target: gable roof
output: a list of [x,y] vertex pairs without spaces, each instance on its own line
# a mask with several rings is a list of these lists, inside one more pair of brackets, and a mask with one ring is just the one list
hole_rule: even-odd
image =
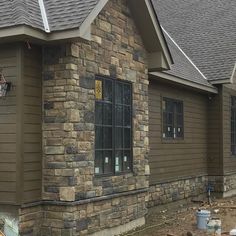
[[172,64],[170,70],[165,71],[161,72],[155,72],[151,73],[151,75],[166,79],[167,80],[175,82],[202,90],[214,93],[217,93],[217,89],[212,85],[209,83],[207,79],[190,59],[170,36],[167,31],[163,28],[163,31],[172,56],[173,58],[174,64]]
[[235,15],[236,9],[236,1],[234,0],[183,0],[152,0],[158,15],[161,23],[177,43],[211,82],[218,81],[218,82],[227,80],[229,82],[232,75],[234,66],[236,61],[236,19]]
[[99,2],[99,0],[85,0],[87,1],[81,0],[66,0],[68,1],[57,0],[51,1],[53,0],[44,0],[45,10],[46,8],[46,13],[48,17],[48,21],[50,28],[51,32],[56,31],[64,30],[81,27],[81,25],[89,14],[95,7]]
[[[75,28],[80,26],[85,19],[94,8],[98,4],[99,0],[86,0],[88,1],[80,0],[70,0],[66,1],[58,0],[50,1],[52,0],[44,0],[43,2],[50,27],[51,32],[70,29]],[[1,17],[0,20],[0,28],[15,26],[20,25],[26,25],[31,27],[37,29],[44,31],[44,24],[41,12],[40,5],[40,1],[36,0],[14,0],[10,1],[1,1],[0,12]]]
[[44,28],[40,10],[38,2],[38,0],[13,0],[9,1],[1,1],[0,10],[0,28],[10,27],[18,25],[26,25],[43,30]]
[[[21,40],[30,37],[38,40],[45,41],[65,40],[78,38],[82,38],[87,40],[91,40],[91,24],[108,2],[110,0],[66,0],[12,0],[10,1],[4,1],[4,3],[0,5],[0,14],[2,13],[0,21],[0,40],[3,41],[14,37],[16,41],[18,36]],[[131,11],[137,26],[143,39],[144,45],[148,53],[149,69],[154,71],[158,70],[169,69],[173,61],[163,34],[153,6],[151,0],[142,0],[138,1],[134,0],[128,0],[127,2]]]

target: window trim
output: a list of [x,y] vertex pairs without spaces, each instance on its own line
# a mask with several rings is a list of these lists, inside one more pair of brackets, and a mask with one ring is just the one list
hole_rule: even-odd
[[[177,98],[178,99],[168,96],[161,96],[161,139],[163,143],[168,142],[174,143],[178,142],[184,142],[185,140],[185,127],[184,122],[185,124],[184,113],[184,101]],[[163,137],[164,131],[164,120],[163,115],[164,117],[163,101],[166,101],[164,100],[169,101],[178,102],[182,104],[182,116],[183,128],[182,126],[183,131],[183,135],[180,137]],[[176,123],[175,119],[174,122],[175,123]]]
[[[116,150],[115,145],[115,141],[116,131],[115,133],[116,127],[115,110],[116,106],[115,99],[116,94],[114,91],[112,94],[112,146],[112,165],[112,172],[110,173],[106,173],[96,174],[95,171],[95,165],[94,166],[94,176],[97,178],[104,177],[117,176],[129,174],[133,174],[133,144],[134,140],[133,129],[133,82],[116,78],[108,76],[100,75],[96,75],[95,77],[95,81],[98,80],[105,81],[103,80],[108,80],[112,82],[112,90],[115,91],[116,87],[116,81],[125,84],[129,85],[131,88],[130,101],[131,99],[130,107],[131,111],[130,120],[131,118],[130,125],[130,136],[131,140],[130,145],[130,170],[123,171],[117,172],[115,170],[115,154]],[[95,148],[96,140],[96,133],[95,134],[94,145],[94,163],[95,163],[96,153],[96,146]],[[95,131],[96,132],[96,126],[95,117],[94,119],[94,133]],[[96,107],[96,102],[98,99],[97,100],[95,96],[95,106],[94,110]],[[123,146],[124,144],[124,133],[123,135]],[[124,118],[124,113],[123,115],[123,120]],[[96,118],[96,114],[95,112],[95,116]]]

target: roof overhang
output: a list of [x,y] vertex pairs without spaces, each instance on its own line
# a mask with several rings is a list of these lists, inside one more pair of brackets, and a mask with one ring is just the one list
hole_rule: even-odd
[[232,72],[231,78],[230,79],[231,83],[234,83],[236,80],[236,64],[235,62],[234,68]]
[[155,11],[151,1],[149,0],[144,0],[140,1],[134,0],[129,0],[128,2],[132,14],[140,33],[145,47],[148,53],[149,71],[156,71],[169,70],[172,63],[173,65],[173,60],[166,41],[159,22]]
[[216,80],[209,80],[209,83],[213,84],[212,85],[227,84],[231,84],[232,83],[231,79],[218,79]]
[[26,40],[32,38],[38,41],[47,42],[59,41],[66,40],[74,40],[79,38],[83,39],[90,40],[90,33],[88,28],[86,32],[82,30],[77,28],[63,31],[53,32],[49,34],[37,29],[35,29],[31,27],[23,25],[18,25],[20,26],[17,26],[6,28],[1,29],[0,43],[1,42],[9,41]]
[[[147,52],[148,56],[149,71],[161,71],[170,69],[170,65],[174,63],[170,53],[167,43],[164,36],[153,6],[151,0],[129,0],[128,2],[130,9],[132,15],[141,35],[145,47]],[[90,13],[86,18],[79,28],[76,28],[67,30],[51,32],[48,30],[47,32],[42,30],[33,28],[29,26],[25,25],[14,26],[6,28],[2,28],[0,31],[0,42],[23,40],[31,39],[43,42],[50,42],[57,41],[68,40],[72,41],[78,39],[91,40],[91,25],[96,18],[105,6],[109,0],[100,0],[94,9]]]
[[183,85],[193,88],[201,90],[207,92],[216,94],[218,93],[218,89],[214,87],[204,85],[190,81],[186,80],[183,79],[163,72],[153,72],[149,74],[154,78],[164,79],[168,81],[177,83]]
[[213,85],[222,84],[232,84],[236,82],[236,62],[232,71],[232,73],[230,77],[231,78],[221,79],[216,80],[212,80],[208,81]]

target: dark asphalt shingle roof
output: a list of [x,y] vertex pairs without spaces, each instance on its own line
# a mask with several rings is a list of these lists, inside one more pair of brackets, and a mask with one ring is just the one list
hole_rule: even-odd
[[164,73],[178,77],[187,81],[194,82],[194,83],[210,87],[214,88],[213,87],[208,81],[190,61],[184,54],[184,53],[180,48],[168,35],[169,34],[164,33],[166,40],[172,56],[173,58],[174,64],[172,65],[170,70],[164,72]]
[[44,0],[46,10],[51,31],[56,31],[74,28],[78,27],[82,24],[85,19],[94,8],[100,0],[68,0],[64,1],[60,0]]
[[236,0],[152,0],[161,23],[171,36],[202,72],[209,80],[214,80],[229,79],[232,73],[236,60]]
[[32,27],[44,30],[41,14],[38,2],[37,0],[10,0],[8,1],[4,0],[0,0],[0,28],[9,27],[19,25],[28,25]]
[[[44,0],[45,9],[46,11],[50,29],[52,31],[57,31],[75,28],[80,26],[89,14],[95,7],[100,0],[63,0]],[[15,26],[20,25],[27,25],[44,31],[44,27],[38,0],[0,0],[0,28]]]

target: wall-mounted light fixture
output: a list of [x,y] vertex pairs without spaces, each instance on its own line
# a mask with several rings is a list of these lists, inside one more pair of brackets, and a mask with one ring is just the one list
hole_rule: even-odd
[[0,68],[0,98],[3,97],[5,97],[8,91],[9,92],[11,88],[11,84],[12,86],[11,82],[7,82],[5,79],[3,72],[2,68],[1,70]]

